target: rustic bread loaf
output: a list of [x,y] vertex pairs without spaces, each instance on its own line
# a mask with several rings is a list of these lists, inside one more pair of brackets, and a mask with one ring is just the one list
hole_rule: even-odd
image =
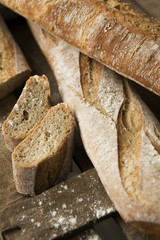
[[32,132],[35,127],[39,124],[46,114],[50,108],[51,106],[50,89],[48,80],[46,76],[45,75],[41,76],[36,75],[31,77],[30,77],[26,83],[21,95],[20,96],[18,100],[10,114],[4,123],[2,128],[6,146],[10,151],[13,151],[16,145]]
[[0,99],[4,98],[6,96],[25,81],[27,80],[31,72],[31,71],[21,51],[15,42],[8,29],[0,15]]
[[125,221],[131,224],[146,235],[150,235],[159,239],[160,237],[160,204],[159,200],[160,192],[159,186],[160,182],[159,174],[160,170],[160,143],[159,122],[138,95],[130,83],[99,63],[78,52],[66,43],[51,36],[37,25],[30,23],[32,31],[43,52],[48,60],[55,74],[62,97],[67,102],[74,112],[78,122],[83,143],[87,153],[95,167],[104,186],[115,206]]
[[20,1],[8,0],[0,0],[0,2],[11,8],[32,21],[37,22],[53,34],[66,41],[77,48],[82,52],[121,74],[133,80],[160,96],[160,38],[159,36],[160,24],[157,20],[150,19],[133,9],[128,4],[121,3],[117,0],[80,0],[68,1],[64,0],[56,1],[50,1],[46,0],[42,1],[35,0],[31,1],[24,0]]
[[72,114],[70,110],[66,104],[62,103],[50,108],[50,109],[44,118],[39,125],[35,128],[33,132],[24,139],[14,150],[12,154],[12,158],[13,174],[16,186],[17,191],[23,194],[28,195],[33,195],[39,193],[52,186],[58,179],[62,169],[67,156],[67,149],[73,129],[74,125],[74,120]]

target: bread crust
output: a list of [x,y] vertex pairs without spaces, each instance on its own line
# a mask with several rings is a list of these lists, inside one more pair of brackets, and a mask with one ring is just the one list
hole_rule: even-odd
[[64,163],[62,169],[60,173],[57,181],[56,184],[60,182],[65,180],[66,179],[69,172],[72,172],[72,155],[74,148],[74,129],[73,127],[71,134],[70,132],[70,136],[68,136],[67,144],[67,148],[66,155],[64,161]]
[[16,188],[17,191],[22,194],[33,196],[35,195],[35,190],[34,192],[35,187],[35,183],[37,168],[37,166],[29,167],[24,167],[20,166],[14,161],[14,157],[13,156],[12,166],[14,178],[14,180]]
[[25,138],[20,138],[16,139],[7,135],[8,134],[3,133],[4,137],[4,141],[7,148],[10,152],[13,152],[14,148]]
[[[135,91],[131,84],[121,78],[117,74],[106,68],[104,68],[103,76],[100,75],[100,84],[97,84],[98,94],[94,94],[95,101],[86,98],[82,84],[81,77],[80,58],[79,52],[61,40],[52,40],[39,26],[32,23],[30,26],[35,37],[55,74],[63,100],[68,103],[74,112],[79,125],[80,131],[84,146],[89,157],[95,167],[102,182],[108,194],[119,212],[125,221],[131,224],[145,234],[156,238],[160,238],[160,214],[159,193],[159,180],[158,173],[160,170],[160,140],[154,126],[159,126],[159,122],[144,103]],[[126,137],[126,144],[135,153],[130,156],[126,149],[122,147],[120,153],[120,143],[123,143],[125,134],[131,139],[132,144],[129,144]],[[120,138],[118,130],[123,132]],[[136,166],[132,166],[132,159]],[[127,167],[127,159],[129,162],[129,167]]]
[[1,67],[0,76],[0,99],[4,98],[6,96],[11,92],[17,87],[23,84],[23,82],[27,80],[31,73],[31,70],[20,49],[14,40],[4,22],[1,16],[0,17],[0,38],[1,42],[0,49],[0,69]]
[[90,57],[100,62],[113,70],[138,83],[158,95],[160,95],[160,41],[159,34],[160,24],[158,21],[150,19],[133,10],[127,5],[118,3],[114,4],[110,1],[106,2],[98,0],[82,0],[67,1],[63,0],[57,1],[50,1],[46,0],[41,2],[36,0],[29,2],[25,0],[20,1],[8,0],[1,0],[0,2],[6,5],[19,13],[25,17],[33,21],[38,23],[49,31],[72,45]]

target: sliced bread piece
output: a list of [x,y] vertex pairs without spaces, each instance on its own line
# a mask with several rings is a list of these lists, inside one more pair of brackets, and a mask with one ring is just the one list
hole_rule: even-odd
[[16,145],[17,145],[28,135],[32,132],[35,127],[39,124],[46,114],[50,108],[51,106],[50,89],[48,80],[46,76],[45,75],[41,76],[36,75],[31,77],[30,77],[25,86],[23,90],[21,95],[18,100],[12,111],[6,120],[3,125],[3,133],[5,141],[6,147],[11,151],[13,151]]
[[6,96],[11,92],[17,87],[27,80],[31,73],[31,70],[26,61],[21,51],[16,43],[13,38],[3,20],[0,15],[0,99],[4,98]]
[[51,108],[47,114],[38,126],[34,130],[31,134],[24,139],[14,150],[12,154],[12,158],[13,174],[16,186],[17,191],[25,195],[32,195],[40,193],[46,189],[54,185],[58,178],[63,167],[64,162],[66,161],[68,145],[73,131],[74,123],[74,119],[71,112],[69,108],[66,104],[62,103]]

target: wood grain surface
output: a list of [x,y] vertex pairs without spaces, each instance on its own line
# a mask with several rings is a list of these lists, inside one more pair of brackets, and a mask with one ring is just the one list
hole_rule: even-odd
[[72,232],[73,235],[74,230],[76,230],[89,225],[94,222],[98,221],[103,218],[109,216],[115,212],[114,206],[107,195],[94,168],[86,172],[68,180],[46,191],[40,195],[26,199],[22,199],[16,202],[4,209],[0,216],[0,231],[4,237],[10,230],[8,229],[15,229],[11,236],[9,239],[19,240],[23,239],[28,240],[32,239],[37,240],[43,239],[47,240],[63,236]]

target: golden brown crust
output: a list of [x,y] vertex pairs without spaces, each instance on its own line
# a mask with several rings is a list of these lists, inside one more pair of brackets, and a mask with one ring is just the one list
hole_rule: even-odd
[[22,84],[25,80],[26,81],[29,76],[31,72],[31,71],[22,53],[17,45],[14,40],[6,26],[1,17],[0,18],[0,99],[1,99],[7,95],[12,91],[18,86]]
[[160,35],[159,33],[160,25],[158,21],[152,20],[137,12],[127,5],[118,3],[118,1],[112,1],[86,0],[66,1],[62,0],[58,1],[47,1],[47,0],[40,2],[36,0],[29,2],[25,0],[21,1],[7,0],[1,0],[1,2],[31,20],[37,22],[52,33],[80,49],[82,52],[121,74],[135,81],[143,86],[159,95],[160,93],[160,50]]
[[99,63],[95,61],[83,54],[80,54],[79,60],[80,64],[80,72],[81,82],[84,98],[92,104],[98,100],[98,95],[99,89],[102,79],[103,70],[103,66]]
[[128,81],[124,81],[124,91],[125,97],[119,113],[119,117],[117,122],[118,136],[118,142],[119,164],[119,168],[120,174],[124,188],[128,192],[129,196],[136,199],[140,199],[141,197],[139,186],[139,168],[141,156],[142,134],[144,130],[144,125],[145,123],[142,109],[138,101],[134,98],[131,90],[127,82]]

